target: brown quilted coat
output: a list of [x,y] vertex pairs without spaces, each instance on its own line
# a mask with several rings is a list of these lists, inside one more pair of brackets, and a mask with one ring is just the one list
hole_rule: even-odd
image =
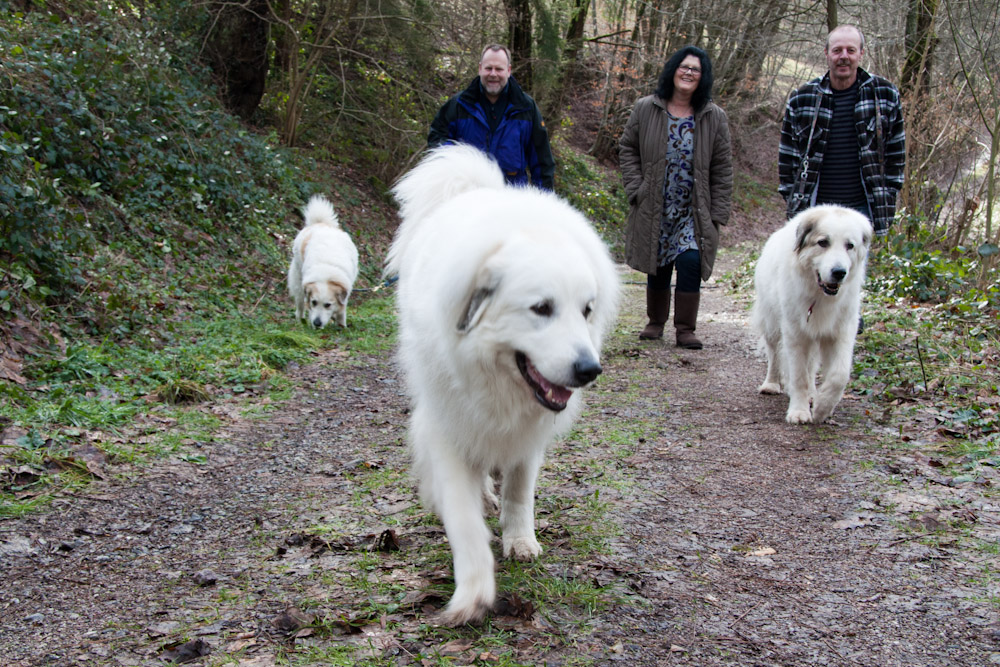
[[[625,246],[626,262],[630,267],[648,274],[656,273],[665,170],[667,113],[665,102],[654,94],[640,99],[636,102],[619,143],[619,157],[625,190],[631,207],[627,223]],[[692,203],[696,237],[700,253],[702,281],[711,277],[719,241],[719,226],[727,224],[731,208],[733,171],[729,128],[726,114],[720,107],[710,102],[695,115],[694,153],[694,189]]]

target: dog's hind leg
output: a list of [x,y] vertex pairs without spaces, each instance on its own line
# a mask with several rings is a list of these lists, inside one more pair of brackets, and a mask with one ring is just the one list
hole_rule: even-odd
[[759,393],[764,394],[781,394],[781,359],[780,338],[772,339],[765,336],[764,341],[767,360],[767,371],[765,380],[758,389]]
[[542,549],[536,539],[534,527],[534,493],[543,454],[539,453],[506,469],[503,474],[501,490],[501,506],[500,523],[502,530],[503,553],[505,557],[512,557],[523,561],[530,560],[541,554]]
[[488,472],[484,474],[483,489],[484,510],[488,513],[494,513],[500,511],[500,500],[495,491],[495,482],[492,474]]
[[293,261],[289,268],[287,279],[288,291],[294,302],[295,308],[296,319],[299,320],[303,319],[305,312],[305,298],[302,286],[302,280],[301,271],[297,262]]

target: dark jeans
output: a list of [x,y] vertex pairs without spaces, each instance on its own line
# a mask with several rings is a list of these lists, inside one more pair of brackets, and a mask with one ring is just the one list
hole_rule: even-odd
[[700,291],[701,279],[701,271],[700,254],[697,249],[691,249],[682,253],[672,262],[658,268],[657,274],[648,274],[647,284],[650,289],[657,290],[669,290],[673,271],[676,265],[677,275],[676,285],[677,291],[688,293]]

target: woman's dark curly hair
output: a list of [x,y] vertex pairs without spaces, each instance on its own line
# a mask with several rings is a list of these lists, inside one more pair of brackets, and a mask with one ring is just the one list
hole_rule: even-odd
[[674,76],[682,61],[689,55],[694,55],[700,60],[701,74],[698,85],[692,97],[692,105],[696,111],[701,110],[711,99],[711,94],[713,83],[713,78],[711,61],[705,51],[693,45],[683,47],[677,51],[667,60],[659,77],[658,84],[655,94],[665,100],[670,100],[674,91]]

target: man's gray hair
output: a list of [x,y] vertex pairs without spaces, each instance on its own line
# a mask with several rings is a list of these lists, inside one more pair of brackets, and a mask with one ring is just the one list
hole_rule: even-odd
[[488,52],[502,52],[506,55],[508,62],[508,66],[512,66],[512,58],[509,50],[501,44],[494,43],[486,46],[481,53],[480,62],[481,63],[483,59]]
[[846,29],[852,29],[857,32],[860,39],[860,50],[865,51],[866,40],[864,34],[860,28],[852,24],[843,24],[838,26],[828,34],[825,47],[825,51],[829,51],[830,35],[839,30]]

